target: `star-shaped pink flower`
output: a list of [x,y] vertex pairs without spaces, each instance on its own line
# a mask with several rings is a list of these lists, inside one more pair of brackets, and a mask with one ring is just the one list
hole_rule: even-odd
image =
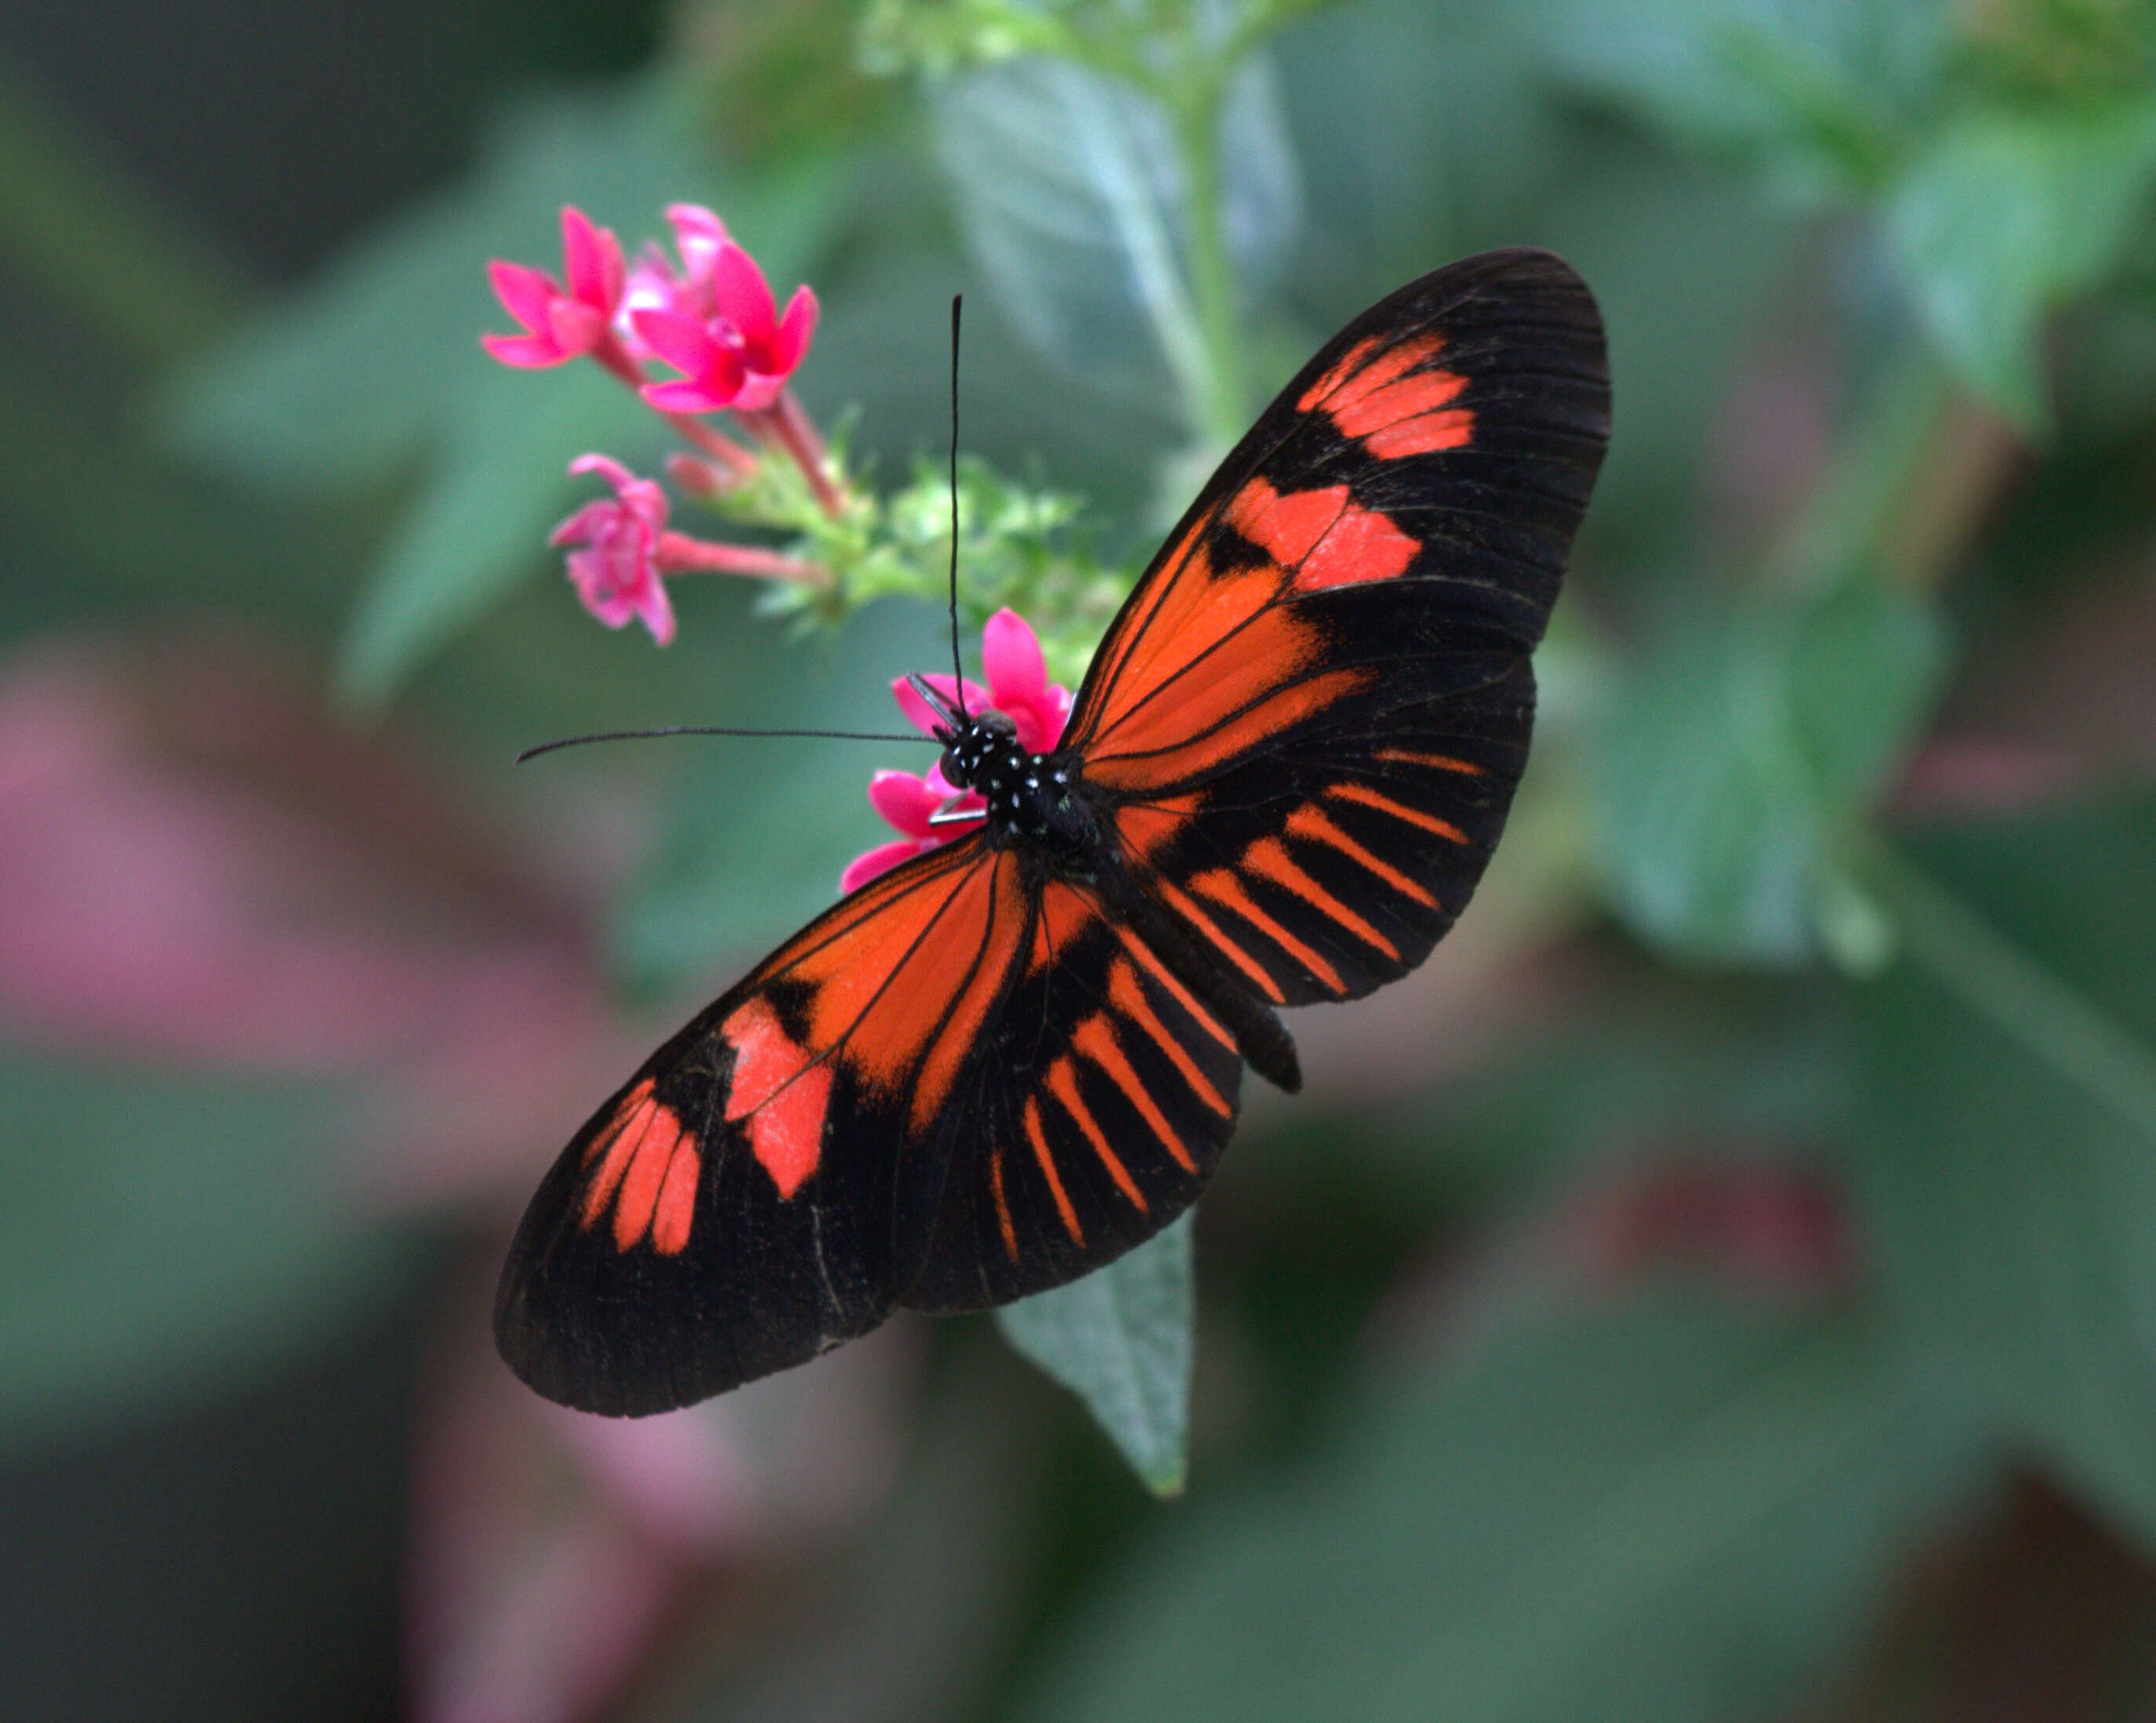
[[624,266],[620,245],[611,230],[596,228],[581,211],[566,205],[560,214],[567,286],[542,269],[497,259],[489,264],[490,279],[503,305],[526,332],[512,336],[485,333],[480,339],[486,351],[501,363],[519,367],[547,367],[593,351],[609,340],[610,327],[624,291]]
[[[1013,719],[1020,744],[1032,753],[1051,752],[1061,738],[1074,699],[1070,690],[1049,682],[1038,636],[1017,613],[1005,607],[989,619],[983,630],[983,663],[988,686],[965,681],[963,705],[970,714],[993,708]],[[840,877],[841,893],[848,893],[912,858],[973,830],[963,820],[932,826],[929,818],[939,811],[978,812],[987,804],[972,791],[961,792],[944,777],[939,763],[921,776],[879,770],[873,777],[868,797],[877,813],[901,835],[901,840],[879,846],[855,859]],[[933,739],[947,721],[905,679],[892,683],[894,697],[910,721]],[[948,674],[928,674],[922,678],[942,697],[956,701],[960,684]]]
[[[685,374],[680,381],[644,386],[643,397],[660,411],[690,413],[728,409],[761,412],[776,402],[808,351],[819,310],[816,295],[807,285],[797,287],[781,317],[762,269],[708,213],[678,206],[669,212],[689,270],[677,280],[671,305],[633,311],[629,320],[640,343],[651,355]],[[709,218],[709,227],[687,218]]]
[[567,555],[567,572],[585,608],[609,628],[619,629],[633,618],[642,620],[659,644],[666,644],[675,634],[675,618],[660,575],[659,555],[669,511],[665,493],[655,481],[638,478],[619,462],[602,454],[588,454],[571,463],[571,473],[599,472],[613,485],[615,497],[594,501],[563,520],[549,537],[555,546],[580,546]]

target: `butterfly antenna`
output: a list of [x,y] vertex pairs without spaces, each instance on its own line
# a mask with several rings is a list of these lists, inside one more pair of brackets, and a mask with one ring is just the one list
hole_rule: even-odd
[[920,742],[929,739],[921,736],[800,729],[775,729],[675,726],[661,727],[593,733],[554,740],[525,750],[517,755],[516,763],[521,764],[537,756],[573,746],[594,743],[680,736],[706,736],[762,737],[798,737],[887,742]]
[[967,720],[963,670],[960,659],[958,616],[957,605],[959,516],[957,468],[959,429],[959,395],[958,381],[961,320],[963,294],[953,295],[951,311],[951,433],[949,458],[949,482],[951,521],[951,540],[949,582],[949,610],[958,713],[962,723]]

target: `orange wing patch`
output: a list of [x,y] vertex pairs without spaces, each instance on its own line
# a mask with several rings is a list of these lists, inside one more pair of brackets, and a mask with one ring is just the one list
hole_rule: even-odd
[[585,1164],[598,1163],[584,1195],[579,1221],[588,1231],[613,1208],[612,1235],[618,1249],[627,1251],[648,1237],[663,1254],[677,1254],[688,1243],[701,1164],[695,1135],[685,1128],[675,1111],[654,1100],[653,1079],[647,1078],[624,1096],[610,1125],[596,1136],[585,1151]]
[[1378,856],[1353,838],[1316,805],[1306,803],[1293,811],[1285,826],[1289,836],[1327,844],[1407,897],[1433,909],[1439,908],[1439,900],[1418,881]]
[[1267,838],[1253,844],[1244,852],[1243,864],[1255,873],[1291,893],[1369,946],[1396,961],[1400,955],[1396,944],[1298,865],[1279,838]]
[[1120,1191],[1142,1213],[1148,1209],[1147,1200],[1097,1123],[1078,1088],[1075,1068],[1067,1056],[1058,1059],[1047,1072],[1046,1087],[1065,1112],[1078,1127]]
[[1082,1226],[1060,1178],[1059,1168],[1043,1131],[1037,1098],[1029,1096],[1024,1110],[1023,1126],[1039,1165],[1051,1192],[1063,1224],[1073,1243],[1082,1247],[1085,1236]]
[[730,1122],[747,1118],[752,1151],[773,1179],[782,1199],[789,1199],[814,1170],[820,1158],[823,1127],[832,1079],[829,1067],[787,1034],[768,1001],[754,996],[726,1018],[720,1032],[736,1051],[734,1076],[724,1115]]
[[1349,502],[1342,508],[1339,518],[1297,569],[1291,584],[1297,592],[1310,592],[1333,586],[1394,578],[1404,572],[1421,548],[1421,542],[1399,530],[1383,511],[1366,510]]
[[1191,882],[1193,888],[1212,901],[1242,917],[1299,963],[1312,976],[1337,994],[1345,991],[1345,985],[1337,969],[1312,946],[1297,938],[1256,904],[1235,874],[1224,868],[1194,876]]
[[1149,859],[1176,835],[1197,811],[1199,797],[1193,794],[1145,803],[1129,803],[1116,811],[1114,822],[1127,851],[1143,859]]
[[[1138,982],[1135,969],[1128,960],[1119,956],[1110,967],[1108,992],[1110,1002],[1171,1060],[1196,1098],[1223,1119],[1229,1115],[1232,1108],[1173,1033],[1158,1020]],[[1125,945],[1193,1018],[1201,1029],[1224,1048],[1235,1044],[1230,1035],[1134,936],[1125,933]]]
[[1060,881],[1050,881],[1042,891],[1034,936],[1029,960],[1029,973],[1036,972],[1071,946],[1100,914],[1096,905],[1082,893]]
[[[1073,1038],[1073,1049],[1108,1075],[1178,1165],[1188,1173],[1196,1173],[1195,1162],[1124,1054],[1105,1014],[1096,1013],[1081,1023]],[[1200,1099],[1219,1100],[1209,1084]],[[1182,1056],[1185,1066],[1194,1070],[1185,1053]]]
[[1366,806],[1429,831],[1451,842],[1462,844],[1469,843],[1468,835],[1451,823],[1424,813],[1360,784],[1343,782],[1327,786],[1322,792],[1327,796]]
[[1451,405],[1467,386],[1466,377],[1429,366],[1445,345],[1441,336],[1428,333],[1378,353],[1382,338],[1373,336],[1353,347],[1297,401],[1301,411],[1326,413],[1345,437],[1362,439],[1371,455],[1384,459],[1463,447],[1473,440],[1473,410]]
[[1227,523],[1292,574],[1291,588],[1306,592],[1336,585],[1397,577],[1407,569],[1421,547],[1420,542],[1399,530],[1385,515],[1354,504],[1345,485],[1281,495],[1260,476],[1245,485],[1227,512]]
[[846,915],[819,943],[768,972],[811,984],[806,1045],[797,1051],[803,1064],[843,1044],[845,1065],[867,1088],[886,1097],[910,1094],[910,1118],[916,1130],[942,1106],[1009,972],[1026,917],[1016,865],[1005,855],[958,865],[941,880],[905,882],[901,873],[886,876],[901,884],[880,891],[878,880],[845,901]]

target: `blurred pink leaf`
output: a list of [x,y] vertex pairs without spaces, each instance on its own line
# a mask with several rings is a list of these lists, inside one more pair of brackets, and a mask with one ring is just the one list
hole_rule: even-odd
[[599,1712],[644,1673],[671,1628],[714,1572],[785,1560],[850,1532],[884,1500],[907,1440],[921,1353],[919,1329],[901,1322],[798,1369],[680,1412],[644,1419],[608,1419],[566,1411],[538,1399],[506,1372],[485,1341],[492,1255],[461,1296],[424,1406],[414,1503],[408,1650],[415,1715],[424,1723],[565,1723]]

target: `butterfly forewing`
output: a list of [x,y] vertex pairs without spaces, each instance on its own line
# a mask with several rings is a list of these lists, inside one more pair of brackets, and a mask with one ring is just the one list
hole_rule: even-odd
[[1524,762],[1534,707],[1528,654],[1539,638],[1607,438],[1608,392],[1599,315],[1573,272],[1543,253],[1498,253],[1436,272],[1366,312],[1310,362],[1221,467],[1111,629],[1074,711],[1070,736],[1089,781],[1106,792],[1125,853],[1233,980],[1274,1005],[1356,997],[1416,966],[1460,911],[1496,842]]
[[1208,484],[1109,628],[1055,756],[1097,832],[1063,851],[996,822],[866,886],[804,930],[658,1052],[574,1140],[533,1201],[503,1274],[495,1324],[504,1356],[539,1391],[570,1404],[628,1413],[675,1407],[808,1357],[905,1305],[947,1311],[995,1304],[1075,1278],[1156,1233],[1195,1199],[1233,1130],[1245,1058],[1286,1088],[1298,1081],[1292,1047],[1270,1007],[1359,996],[1417,966],[1461,910],[1497,840],[1525,761],[1535,699],[1530,666],[1608,435],[1608,385],[1598,313],[1576,275],[1547,253],[1507,251],[1469,259],[1414,282],[1350,323],[1286,388]]

